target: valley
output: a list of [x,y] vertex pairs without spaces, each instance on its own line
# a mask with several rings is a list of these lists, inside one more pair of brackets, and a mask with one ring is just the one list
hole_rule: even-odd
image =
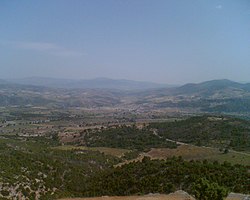
[[[195,187],[202,183],[215,188],[214,193],[228,196],[230,192],[249,194],[250,138],[250,128],[248,100],[250,94],[247,84],[238,84],[228,81],[222,80],[170,88],[151,88],[136,90],[124,90],[109,88],[102,89],[94,88],[57,88],[4,82],[0,84],[0,161],[1,172],[0,177],[0,199],[54,199],[84,197],[116,196],[122,197],[109,197],[113,199],[125,198],[135,199],[140,198],[151,199],[151,196],[140,196],[150,194],[163,194],[152,198],[156,199],[167,198],[179,199],[179,196],[167,195],[181,189],[195,197],[198,195]],[[235,113],[233,109],[241,110]]]

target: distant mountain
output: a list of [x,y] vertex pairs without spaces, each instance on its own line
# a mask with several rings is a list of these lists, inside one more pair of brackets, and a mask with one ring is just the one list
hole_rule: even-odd
[[143,96],[161,97],[166,96],[175,96],[179,95],[188,96],[194,96],[192,95],[203,97],[208,97],[213,95],[219,92],[220,93],[225,93],[230,95],[234,95],[235,92],[240,93],[238,92],[245,93],[250,93],[250,83],[246,83],[244,84],[225,79],[220,79],[222,80],[215,80],[207,81],[199,83],[189,83],[178,87],[160,88],[155,88],[138,93],[138,95]]
[[196,84],[192,83],[183,85],[183,86],[173,88],[153,89],[141,92],[136,94],[138,98],[137,105],[143,105],[160,109],[173,108],[178,110],[182,109],[186,111],[187,110],[194,112],[202,112],[225,113],[235,113],[247,115],[250,113],[250,83],[243,84],[228,80],[222,79],[224,80],[216,80],[208,81]]
[[237,113],[250,115],[250,84],[239,83],[228,80],[216,80],[208,81],[196,84],[188,84],[178,87],[169,88],[165,85],[143,82],[124,80],[117,80],[101,78],[90,80],[70,80],[34,77],[24,79],[5,81],[0,81],[0,106],[6,106],[15,105],[23,106],[28,105],[58,107],[81,107],[94,108],[106,106],[113,106],[130,108],[134,109],[139,108],[144,111],[149,111],[153,109],[166,109],[182,111],[195,112]]
[[39,86],[43,86],[57,88],[69,88],[90,89],[94,89],[98,88],[111,89],[133,90],[139,90],[156,88],[171,87],[173,87],[171,85],[148,82],[135,81],[122,79],[117,79],[99,78],[86,80],[82,80],[60,79],[53,78],[35,77],[31,77],[29,78],[17,79],[7,80],[10,82],[20,84]]
[[240,90],[248,92],[250,91],[250,85],[249,83],[245,84],[240,83],[225,79],[220,79],[222,80],[213,80],[200,83],[196,84],[192,83],[186,84],[180,87],[176,88],[172,90],[172,93],[177,94],[183,94],[190,95],[192,94],[203,95],[207,96],[212,95],[216,92],[221,91],[227,92],[232,90],[237,91],[235,90],[240,91]]

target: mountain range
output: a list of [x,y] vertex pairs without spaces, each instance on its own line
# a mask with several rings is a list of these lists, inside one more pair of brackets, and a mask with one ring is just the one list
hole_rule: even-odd
[[100,78],[80,80],[66,79],[62,79],[42,77],[26,77],[28,78],[16,79],[9,79],[5,80],[1,79],[0,84],[15,84],[35,86],[39,86],[53,88],[76,89],[105,89],[132,90],[154,90],[158,91],[162,90],[172,94],[193,94],[197,93],[208,94],[212,94],[214,91],[230,89],[235,89],[247,91],[250,91],[250,83],[242,83],[236,82],[226,79],[215,80],[207,81],[199,83],[188,83],[184,85],[180,86],[176,85],[164,84],[149,82],[141,81],[137,81],[122,79],[118,79]]
[[229,89],[229,88],[233,89],[237,89],[241,90],[250,91],[250,83],[246,83],[244,84],[240,83],[225,79],[220,79],[222,80],[217,80],[207,81],[200,83],[196,84],[192,83],[186,84],[176,89],[176,93],[178,93],[183,94],[183,93],[187,94],[198,93],[210,94],[215,91]]
[[139,108],[144,111],[160,110],[169,108],[171,109],[184,110],[190,112],[206,112],[246,114],[250,116],[250,83],[240,83],[224,79],[208,81],[200,83],[191,83],[180,86],[172,86],[145,82],[141,82],[125,80],[117,80],[102,78],[90,80],[78,80],[80,81],[71,80],[44,78],[26,78],[28,79],[10,80],[0,80],[0,106],[9,106],[13,105],[22,106],[26,105],[66,107],[86,107],[90,108],[107,107],[117,107],[132,110]]
[[123,79],[119,79],[99,78],[82,80],[64,79],[49,78],[41,77],[27,77],[29,78],[15,79],[11,79],[7,80],[8,82],[13,83],[25,85],[43,86],[47,87],[56,88],[68,88],[89,89],[98,89],[96,88],[103,89],[109,89],[130,90],[140,90],[158,88],[173,87],[173,85],[155,83],[151,82],[136,81]]

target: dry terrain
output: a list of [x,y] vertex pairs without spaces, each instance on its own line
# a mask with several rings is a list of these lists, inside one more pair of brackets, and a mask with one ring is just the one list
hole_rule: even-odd
[[177,192],[169,194],[170,195],[156,194],[151,194],[143,196],[118,196],[110,197],[106,196],[102,197],[86,198],[66,199],[61,199],[64,200],[195,200],[194,198],[185,192],[183,191],[177,191]]
[[[177,191],[168,195],[158,194],[152,194],[141,196],[116,196],[112,197],[106,196],[101,197],[85,198],[79,198],[69,199],[71,198],[65,199],[60,199],[63,200],[195,200],[192,196],[183,191],[179,190],[181,191]],[[249,200],[250,198],[250,196],[248,195],[238,194],[234,193],[230,193],[226,199],[227,200]]]
[[200,160],[207,159],[207,160],[223,162],[225,161],[229,162],[233,164],[238,164],[240,163],[244,165],[250,165],[250,153],[238,152],[231,150],[227,153],[220,152],[219,149],[215,148],[207,147],[200,147],[192,145],[185,144],[179,146],[175,149],[161,148],[154,148],[145,155],[149,156],[154,159],[165,159],[169,157],[176,156],[181,156],[186,160]]
[[206,147],[200,147],[193,145],[186,144],[182,144],[175,149],[163,148],[152,148],[149,152],[145,153],[140,153],[140,154],[137,158],[130,160],[125,161],[116,165],[116,166],[120,166],[133,162],[140,161],[145,157],[143,156],[148,156],[152,159],[165,159],[170,158],[174,156],[178,157],[179,156],[186,160],[202,160],[206,159],[212,161],[217,161],[221,163],[225,161],[235,164],[250,165],[250,153],[239,152],[230,150],[229,152],[225,154],[225,153],[218,151],[220,150],[216,148]]

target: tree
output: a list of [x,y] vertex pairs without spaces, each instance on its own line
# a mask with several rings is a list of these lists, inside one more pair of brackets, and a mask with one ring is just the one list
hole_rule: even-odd
[[229,149],[227,148],[225,148],[223,153],[225,154],[229,153]]
[[224,187],[220,186],[216,183],[212,182],[209,182],[207,179],[201,178],[193,184],[192,188],[192,192],[197,199],[200,200],[222,200],[227,196],[228,192],[228,190]]

